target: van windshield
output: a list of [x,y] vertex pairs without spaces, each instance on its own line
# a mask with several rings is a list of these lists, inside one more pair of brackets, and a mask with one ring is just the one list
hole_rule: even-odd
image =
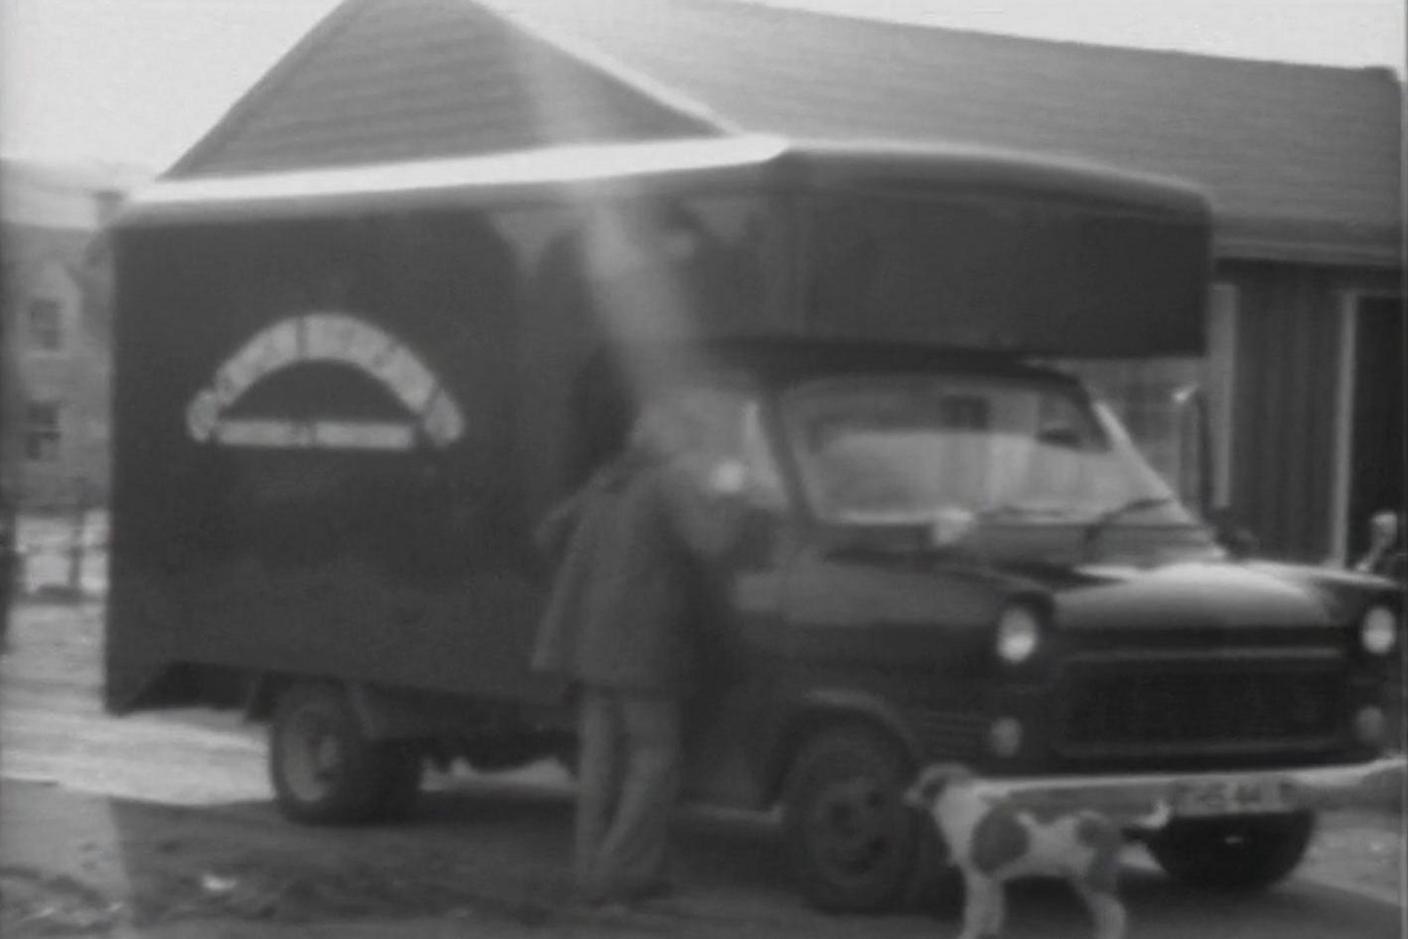
[[928,375],[829,378],[799,384],[783,394],[781,410],[784,433],[795,455],[805,494],[820,520],[840,523],[873,524],[925,522],[956,515],[1015,524],[1088,524],[1092,523],[1195,524],[1165,483],[1143,459],[1111,413],[1063,383],[1030,378]]

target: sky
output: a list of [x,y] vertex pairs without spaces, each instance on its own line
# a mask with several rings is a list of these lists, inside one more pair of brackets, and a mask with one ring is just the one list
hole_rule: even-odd
[[[337,4],[335,0],[0,0],[0,154],[65,162],[101,162],[160,171],[182,154],[308,29]],[[1351,67],[1386,66],[1404,74],[1405,16],[1402,0],[930,0],[741,0],[1032,37]],[[611,0],[490,0],[504,9],[552,2],[607,3]]]

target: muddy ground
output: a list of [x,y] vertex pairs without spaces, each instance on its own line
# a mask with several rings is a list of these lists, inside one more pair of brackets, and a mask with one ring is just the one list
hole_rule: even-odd
[[[273,808],[265,775],[262,731],[226,715],[192,711],[111,719],[100,708],[101,607],[93,603],[27,603],[17,609],[0,677],[0,936],[94,935],[155,937],[328,936],[581,936],[663,933],[684,936],[936,936],[957,932],[954,910],[934,909],[876,918],[831,917],[806,909],[794,896],[778,854],[774,830],[764,818],[685,812],[679,820],[680,878],[689,888],[674,906],[616,921],[587,918],[565,902],[571,791],[562,772],[549,764],[500,777],[434,776],[417,817],[402,826],[323,830],[290,825]],[[1401,803],[1391,788],[1377,807],[1329,815],[1303,875],[1271,895],[1250,899],[1191,894],[1160,877],[1137,848],[1131,850],[1124,881],[1138,936],[1392,936],[1401,935],[1403,850]],[[1080,906],[1058,886],[1036,884],[1016,891],[1011,932],[1014,936],[1085,935]]]

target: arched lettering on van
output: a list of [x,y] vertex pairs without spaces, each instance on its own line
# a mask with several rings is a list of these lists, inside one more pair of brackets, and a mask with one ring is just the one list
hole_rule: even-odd
[[[412,350],[377,325],[344,313],[316,312],[281,320],[261,330],[228,358],[186,408],[187,429],[195,440],[234,446],[289,449],[407,450],[423,439],[433,447],[447,447],[463,436],[464,422],[460,408],[429,366]],[[255,385],[277,372],[315,362],[341,363],[353,367],[383,386],[409,413],[404,421],[376,421],[335,418],[230,417],[227,410]]]

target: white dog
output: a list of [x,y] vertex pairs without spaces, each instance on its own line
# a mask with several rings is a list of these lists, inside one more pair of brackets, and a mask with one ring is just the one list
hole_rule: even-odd
[[[1063,877],[1071,883],[1094,917],[1097,939],[1123,939],[1127,917],[1117,892],[1119,856],[1124,841],[1119,827],[1104,814],[1086,809],[1056,813],[1012,806],[990,792],[984,793],[979,780],[966,768],[955,764],[937,764],[924,770],[905,795],[905,803],[929,816],[940,831],[952,859],[963,875],[966,891],[962,939],[1000,935],[1005,916],[1004,883],[1012,879],[1034,875]],[[1135,823],[1139,827],[1160,827],[1167,819],[1167,807],[1161,805],[1152,815]]]

